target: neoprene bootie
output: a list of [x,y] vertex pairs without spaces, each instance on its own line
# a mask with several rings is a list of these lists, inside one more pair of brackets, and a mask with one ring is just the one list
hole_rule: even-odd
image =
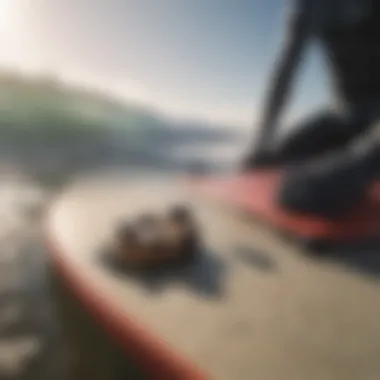
[[336,218],[344,215],[363,200],[374,181],[378,178],[380,167],[380,148],[374,145],[361,152],[346,151],[341,153],[336,153],[310,163],[290,169],[285,173],[284,180],[279,192],[279,204],[288,211],[319,216],[327,218]]

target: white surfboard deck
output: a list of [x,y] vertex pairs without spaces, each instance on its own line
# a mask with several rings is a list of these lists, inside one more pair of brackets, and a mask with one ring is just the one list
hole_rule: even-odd
[[[49,233],[61,248],[59,252],[70,265],[75,266],[94,290],[118,304],[127,316],[135,318],[175,350],[215,379],[222,380],[277,380],[380,379],[380,284],[378,279],[355,273],[341,265],[318,261],[307,257],[263,227],[253,225],[236,213],[192,196],[183,184],[173,180],[134,183],[126,178],[100,176],[78,181],[65,191],[52,208],[49,219]],[[118,220],[134,216],[143,211],[162,210],[166,205],[185,200],[191,204],[201,225],[205,242],[205,255],[194,267],[159,281],[160,286],[151,288],[144,283],[114,270],[101,261],[103,247]],[[242,261],[241,256],[253,259]]]

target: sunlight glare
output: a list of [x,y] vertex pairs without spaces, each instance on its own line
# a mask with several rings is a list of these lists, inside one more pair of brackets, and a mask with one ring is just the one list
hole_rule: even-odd
[[0,28],[1,32],[5,32],[9,24],[11,17],[10,18],[12,11],[12,0],[0,0]]

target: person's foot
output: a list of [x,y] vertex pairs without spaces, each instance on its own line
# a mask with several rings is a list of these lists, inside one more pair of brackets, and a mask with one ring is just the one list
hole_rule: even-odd
[[317,160],[313,163],[294,168],[285,175],[284,180],[279,193],[279,203],[285,209],[292,212],[316,215],[321,217],[332,218],[339,217],[343,215],[361,202],[375,179],[371,154],[369,151],[366,155],[354,155],[348,151],[342,154],[336,154]]

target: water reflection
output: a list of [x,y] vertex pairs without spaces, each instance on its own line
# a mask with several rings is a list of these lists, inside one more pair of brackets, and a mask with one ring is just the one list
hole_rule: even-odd
[[[0,180],[0,379],[38,380],[42,379],[67,380],[88,378],[101,379],[142,378],[140,373],[126,359],[119,348],[114,346],[81,309],[68,291],[48,269],[42,235],[42,223],[45,209],[67,182],[76,177],[101,167],[123,167],[127,175],[136,176],[150,174],[156,176],[185,170],[190,162],[200,156],[199,152],[203,149],[203,159],[216,169],[220,163],[211,153],[217,151],[217,144],[225,146],[227,141],[224,133],[190,132],[192,144],[188,143],[189,133],[184,130],[183,134],[175,132],[158,144],[157,136],[146,135],[139,145],[133,145],[126,137],[125,132],[104,133],[102,139],[85,135],[74,143],[63,141],[59,144],[25,144],[25,140],[9,139],[0,143]],[[190,281],[193,277],[188,275],[189,286],[200,286],[199,291],[216,292],[214,284]],[[187,146],[186,151],[180,149],[181,144]],[[207,144],[203,139],[207,134]],[[204,267],[211,267],[206,262]]]

